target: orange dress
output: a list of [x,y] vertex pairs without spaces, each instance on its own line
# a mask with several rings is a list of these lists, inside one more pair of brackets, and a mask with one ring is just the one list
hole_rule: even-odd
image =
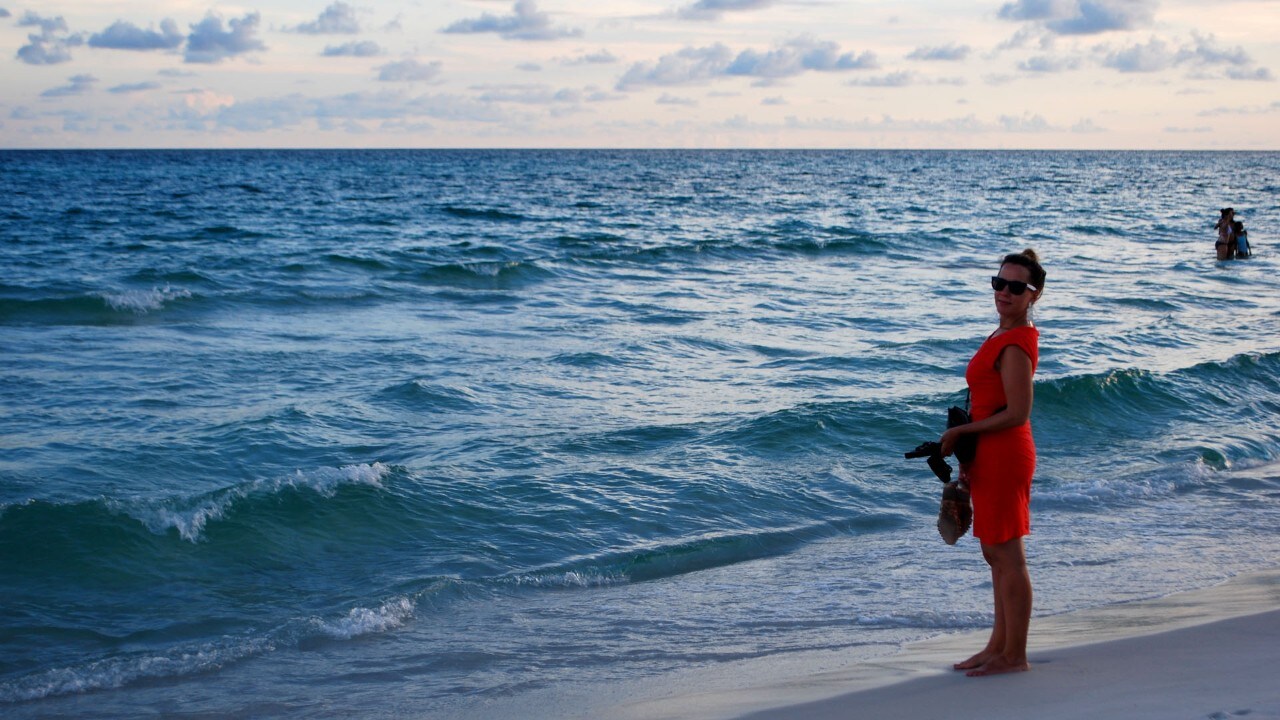
[[[1030,534],[1030,488],[1036,464],[1036,452],[1029,419],[1023,425],[978,435],[976,456],[967,468],[973,508],[973,535],[986,544],[998,544]],[[1012,329],[986,340],[969,362],[965,376],[971,395],[971,415],[974,422],[989,417],[1007,404],[1003,383],[996,364],[1002,352],[1012,344],[1031,358],[1033,374],[1038,363],[1038,330],[1030,325]]]

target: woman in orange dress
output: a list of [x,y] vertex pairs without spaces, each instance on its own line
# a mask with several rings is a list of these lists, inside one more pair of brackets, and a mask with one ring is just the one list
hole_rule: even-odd
[[971,359],[966,371],[972,406],[972,422],[948,429],[940,439],[943,455],[950,455],[959,436],[977,434],[977,452],[971,463],[961,466],[961,478],[969,484],[973,507],[973,535],[980,540],[983,556],[991,568],[994,599],[994,622],[991,637],[983,650],[953,667],[974,676],[1029,670],[1026,648],[1032,602],[1032,587],[1026,564],[1022,537],[1030,533],[1029,498],[1037,458],[1029,420],[1033,398],[1032,378],[1038,361],[1038,331],[1032,324],[1028,312],[1044,290],[1045,273],[1034,250],[1005,256],[992,284],[999,325]]

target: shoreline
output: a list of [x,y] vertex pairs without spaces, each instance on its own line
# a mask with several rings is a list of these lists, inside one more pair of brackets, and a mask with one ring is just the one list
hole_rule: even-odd
[[1274,683],[1280,652],[1280,568],[1238,576],[1213,587],[1033,619],[1028,651],[1032,671],[972,679],[950,669],[950,664],[969,655],[986,641],[986,630],[948,635],[913,643],[894,655],[850,664],[837,670],[789,668],[786,663],[772,663],[780,671],[765,682],[633,699],[608,710],[609,717],[684,720],[832,720],[851,717],[976,719],[1037,717],[1048,720],[1084,717],[1167,718],[1174,717],[1223,719],[1246,714],[1251,720],[1280,719],[1280,687]]

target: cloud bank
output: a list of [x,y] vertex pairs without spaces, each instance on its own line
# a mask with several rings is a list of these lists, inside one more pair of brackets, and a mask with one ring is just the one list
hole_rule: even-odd
[[181,46],[185,39],[174,20],[166,19],[161,22],[159,31],[152,29],[145,30],[131,23],[121,20],[114,23],[103,31],[90,36],[87,43],[90,47],[111,49],[144,51],[157,50],[174,50]]
[[617,89],[626,91],[649,86],[666,86],[695,84],[728,77],[754,77],[768,82],[802,74],[808,71],[832,72],[878,68],[878,63],[874,54],[867,52],[856,55],[850,52],[841,53],[837,43],[823,42],[801,37],[771,51],[763,52],[750,49],[735,53],[722,44],[701,48],[688,48],[660,57],[656,62],[641,62],[633,64],[618,82]]
[[998,14],[1000,18],[1013,21],[1028,21],[1042,24],[1047,30],[1060,35],[1087,35],[1115,31],[1132,30],[1151,25],[1154,19],[1156,0],[1017,0],[1002,6]]
[[257,12],[247,14],[241,18],[228,20],[228,27],[224,29],[222,19],[210,13],[199,23],[191,26],[192,31],[188,37],[185,55],[185,62],[211,64],[249,52],[265,50],[267,46],[255,37],[260,21],[260,16]]
[[28,44],[20,47],[16,54],[17,59],[32,65],[49,65],[67,62],[72,59],[70,48],[82,45],[84,41],[80,35],[68,35],[69,27],[62,16],[45,17],[28,10],[16,24],[20,27],[33,27],[39,29],[39,34],[28,34]]
[[514,5],[514,14],[510,16],[496,16],[486,12],[479,18],[458,21],[442,29],[442,33],[464,34],[495,33],[505,39],[533,41],[543,41],[582,36],[581,29],[553,26],[548,13],[537,11],[535,0],[518,0]]
[[375,41],[355,41],[336,46],[327,46],[320,55],[327,57],[375,57],[383,54],[383,50]]
[[86,74],[81,74],[70,77],[68,85],[52,88],[41,93],[41,97],[50,98],[56,98],[65,97],[83,94],[90,91],[98,81],[96,77]]
[[379,68],[378,80],[386,82],[425,82],[435,79],[441,71],[441,63],[437,61],[425,64],[413,59],[389,63]]
[[339,1],[332,4],[323,11],[315,21],[303,23],[293,28],[294,32],[306,34],[356,34],[360,32],[360,27],[355,8],[347,3]]
[[677,17],[684,19],[707,21],[717,20],[727,12],[756,10],[766,8],[775,4],[775,0],[699,0],[691,4],[680,8],[676,12]]

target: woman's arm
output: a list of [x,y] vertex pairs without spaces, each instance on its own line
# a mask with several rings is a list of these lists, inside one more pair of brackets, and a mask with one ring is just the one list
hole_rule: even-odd
[[1025,351],[1015,345],[1010,345],[1002,350],[997,362],[997,368],[1000,374],[1007,403],[1005,408],[982,420],[951,428],[944,432],[939,441],[944,455],[950,455],[958,438],[965,434],[992,432],[1021,425],[1029,419],[1033,402],[1032,363]]

